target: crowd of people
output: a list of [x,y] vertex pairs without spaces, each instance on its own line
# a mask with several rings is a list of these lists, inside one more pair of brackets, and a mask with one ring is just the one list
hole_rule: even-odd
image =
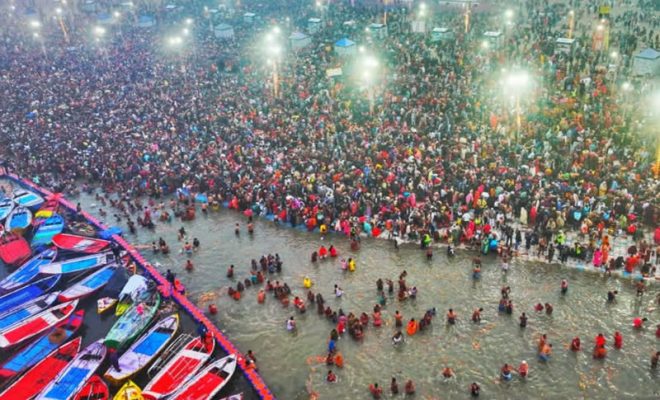
[[[462,10],[449,8],[433,18],[454,31],[454,40],[435,43],[412,29],[417,9],[366,7],[357,2],[330,2],[323,12],[324,26],[307,49],[287,52],[277,63],[277,80],[261,46],[265,30],[302,28],[318,12],[311,3],[275,0],[258,7],[261,19],[248,25],[234,16],[235,39],[221,42],[214,37],[202,3],[192,1],[185,10],[172,13],[156,9],[156,27],[140,28],[126,15],[103,36],[90,37],[95,18],[66,11],[63,23],[54,23],[50,15],[38,14],[42,26],[32,33],[25,19],[3,12],[0,21],[6,28],[0,34],[0,130],[0,156],[3,166],[46,187],[75,195],[82,180],[88,188],[101,187],[131,231],[136,229],[131,215],[139,214],[139,224],[150,229],[158,221],[195,218],[195,203],[173,204],[171,214],[165,210],[165,197],[177,193],[203,194],[212,208],[221,203],[250,215],[273,215],[276,222],[347,234],[358,247],[360,235],[383,236],[395,241],[418,241],[431,259],[433,244],[448,244],[448,255],[460,244],[503,255],[503,266],[522,252],[565,263],[572,257],[609,272],[619,269],[654,277],[660,255],[659,196],[660,163],[654,150],[660,146],[645,99],[659,87],[644,79],[627,82],[632,66],[632,54],[643,46],[658,46],[658,13],[643,13],[646,2],[621,4],[609,21],[610,49],[619,49],[615,71],[608,70],[608,50],[592,49],[591,31],[599,16],[596,2],[573,2],[577,46],[567,53],[555,52],[554,43],[567,30],[566,10],[553,3],[517,2],[512,10],[517,22],[506,26],[500,43],[486,47],[478,37],[501,20],[499,2],[489,2],[471,17],[470,35],[464,33]],[[332,43],[346,35],[356,40],[379,65],[369,82],[353,77],[352,67],[360,69],[360,51],[353,62],[334,53]],[[282,266],[277,254],[253,263],[251,278],[237,284],[233,297]],[[322,300],[318,309],[358,338],[363,334],[364,318],[323,308]],[[180,27],[188,16],[194,20],[183,46],[173,48],[164,34]],[[530,76],[531,86],[522,94],[506,86],[506,74],[524,72]],[[389,33],[379,39],[360,27],[386,19]],[[613,244],[627,236],[635,242],[624,254],[612,254]],[[287,298],[291,290],[278,282],[267,287],[280,299]],[[501,311],[512,314],[513,304],[503,292]],[[327,78],[326,69],[343,67],[342,77]],[[399,279],[399,299],[414,295]],[[154,251],[170,251],[165,242],[153,244]],[[436,310],[429,310],[420,321],[429,323]],[[375,398],[383,392],[376,383],[370,389]],[[551,313],[552,305],[547,303],[536,310]],[[539,352],[549,356],[550,346],[544,343]],[[481,267],[476,264],[473,277],[479,280]],[[512,367],[505,365],[501,375],[508,376]],[[520,326],[527,324],[527,314],[521,314]],[[448,322],[458,317],[449,309]],[[296,329],[293,316],[286,327]],[[385,299],[382,280],[377,288]],[[469,390],[479,395],[477,383]]]

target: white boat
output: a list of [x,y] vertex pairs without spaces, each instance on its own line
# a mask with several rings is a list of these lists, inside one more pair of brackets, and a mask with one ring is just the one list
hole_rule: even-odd
[[107,350],[101,341],[96,341],[85,348],[74,357],[64,370],[61,371],[57,376],[36,398],[39,400],[71,400],[82,389],[98,368],[105,358]]
[[159,321],[145,334],[132,344],[119,358],[118,363],[121,371],[117,371],[114,367],[110,366],[103,377],[114,383],[119,383],[138,373],[158,356],[175,335],[179,324],[179,318],[176,313]]
[[55,306],[0,331],[0,348],[4,349],[21,343],[48,330],[57,324],[69,317],[75,309],[78,303],[76,299],[76,301],[66,303]]
[[114,257],[111,251],[97,254],[75,258],[39,266],[39,273],[52,275],[74,273],[82,272],[90,270],[112,262]]
[[213,352],[215,344],[215,340],[211,341],[207,347],[198,336],[190,340],[184,347],[172,356],[156,375],[144,388],[142,394],[145,399],[150,400],[155,400],[164,398],[176,391],[183,384],[198,372],[201,367],[207,362]]
[[102,268],[61,292],[59,300],[63,302],[84,297],[102,288],[108,281],[117,267],[117,265],[113,263]]
[[236,370],[237,362],[235,354],[231,354],[212,363],[205,368],[188,381],[169,398],[173,400],[191,400],[212,399],[228,383]]
[[141,294],[147,291],[148,287],[148,280],[141,275],[135,274],[130,277],[118,296],[118,301],[115,312],[116,316],[121,316]]
[[44,199],[40,196],[35,193],[21,188],[18,188],[13,191],[13,201],[18,205],[30,208],[37,207],[44,203]]
[[45,310],[53,304],[57,299],[59,292],[53,292],[39,297],[22,304],[21,304],[14,308],[5,312],[0,315],[0,330],[8,328],[29,318]]

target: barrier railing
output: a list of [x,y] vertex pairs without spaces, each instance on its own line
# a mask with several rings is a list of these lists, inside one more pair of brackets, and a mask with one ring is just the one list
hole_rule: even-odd
[[[127,252],[141,269],[152,279],[157,282],[163,294],[168,295],[186,311],[196,322],[205,326],[208,332],[212,334],[217,342],[227,354],[237,354],[238,366],[255,390],[261,399],[274,400],[275,398],[268,388],[264,380],[253,367],[248,367],[245,358],[236,347],[204,314],[201,310],[184,295],[172,289],[170,284],[160,272],[151,264],[130,244],[124,240],[121,236],[113,235],[113,241]],[[54,194],[26,179],[0,169],[0,178],[9,179],[42,195],[48,197]],[[107,227],[91,215],[83,210],[78,213],[77,206],[60,196],[59,201],[61,205],[73,212],[81,215],[92,225],[101,230],[106,230]]]

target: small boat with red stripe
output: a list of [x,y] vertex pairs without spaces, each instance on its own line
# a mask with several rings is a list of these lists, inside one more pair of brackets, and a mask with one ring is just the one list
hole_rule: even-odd
[[231,378],[236,370],[237,362],[236,355],[232,354],[212,363],[205,368],[182,386],[176,393],[169,397],[171,400],[200,400],[211,399],[224,388]]
[[23,348],[6,361],[0,368],[0,379],[9,379],[21,374],[26,371],[46,357],[50,353],[72,337],[77,331],[82,324],[84,317],[84,310],[78,310],[67,319],[57,325],[44,335],[31,344]]
[[69,317],[74,311],[79,301],[75,300],[74,301],[57,305],[31,317],[0,331],[0,348],[4,349],[21,343],[31,338],[44,332]]
[[0,400],[30,399],[36,395],[48,385],[68,364],[79,352],[82,339],[83,338],[79,337],[71,341],[62,345],[45,358],[40,361],[6,389],[4,392],[0,393]]
[[11,266],[19,265],[30,257],[32,251],[27,241],[21,236],[12,232],[7,232],[2,236],[0,238],[0,259],[4,263]]
[[201,367],[207,362],[214,350],[215,342],[212,338],[205,343],[198,337],[190,339],[179,351],[169,355],[167,350],[164,357],[165,365],[161,368],[159,363],[155,365],[148,371],[150,372],[160,368],[156,375],[143,389],[142,396],[147,400],[155,400],[164,398],[171,394],[198,372]]
[[105,240],[87,237],[64,233],[60,233],[53,236],[52,241],[54,245],[61,249],[66,250],[90,254],[97,253],[109,247],[111,242]]
[[71,361],[57,376],[50,384],[40,392],[36,399],[43,400],[71,400],[85,385],[99,367],[105,358],[107,351],[101,340],[92,343],[80,352]]
[[89,381],[85,385],[76,395],[73,400],[107,400],[109,397],[109,390],[107,384],[97,375],[93,375]]

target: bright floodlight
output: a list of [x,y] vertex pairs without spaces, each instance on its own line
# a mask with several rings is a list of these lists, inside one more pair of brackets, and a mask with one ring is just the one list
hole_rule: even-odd
[[96,26],[93,31],[94,35],[99,36],[99,37],[104,35],[106,33],[106,29],[104,27],[100,26]]
[[379,63],[377,59],[376,58],[372,56],[369,56],[365,58],[363,63],[365,67],[372,69],[376,67],[378,67]]
[[266,41],[269,42],[273,42],[274,40],[274,35],[272,33],[268,33],[266,36]]
[[616,51],[612,51],[610,54],[610,57],[614,59],[616,59],[618,57],[618,53]]
[[282,48],[279,46],[270,46],[268,50],[272,55],[277,56],[282,52]]
[[58,7],[55,10],[55,11],[58,15],[62,14],[62,8]]
[[39,21],[35,20],[31,20],[29,23],[32,28],[38,28],[42,25],[41,24]]
[[507,9],[505,13],[506,18],[510,20],[511,19],[513,18],[514,14],[513,10],[509,9]]
[[185,22],[187,25],[191,25],[194,22],[192,18],[187,18],[185,21]]
[[35,38],[39,38],[39,33],[37,32],[33,32],[33,37]]
[[182,34],[185,36],[189,35],[190,32],[188,28],[184,28],[182,31]]
[[279,27],[280,26],[275,26],[273,29],[273,33],[275,34],[279,34],[281,31]]
[[322,5],[320,1],[316,1],[316,5],[317,7],[321,7]]
[[175,46],[180,45],[183,41],[183,39],[179,36],[173,36],[168,39],[168,43],[173,46]]
[[113,14],[113,15],[115,18],[119,18],[121,15],[118,11],[114,11]]
[[525,71],[515,71],[506,76],[504,83],[509,88],[516,90],[521,90],[526,88],[529,84],[531,80],[529,74]]
[[360,45],[358,48],[358,50],[360,53],[364,53],[366,50],[364,46]]
[[570,10],[569,13],[571,16],[574,15],[574,10]]
[[490,45],[488,41],[489,40],[485,40],[481,43],[481,47],[484,49],[488,49],[490,46]]
[[604,28],[605,27],[601,24],[600,23],[597,27],[597,30],[602,31]]
[[628,91],[632,90],[632,84],[629,82],[624,82],[622,85],[622,90],[626,92],[630,92]]

